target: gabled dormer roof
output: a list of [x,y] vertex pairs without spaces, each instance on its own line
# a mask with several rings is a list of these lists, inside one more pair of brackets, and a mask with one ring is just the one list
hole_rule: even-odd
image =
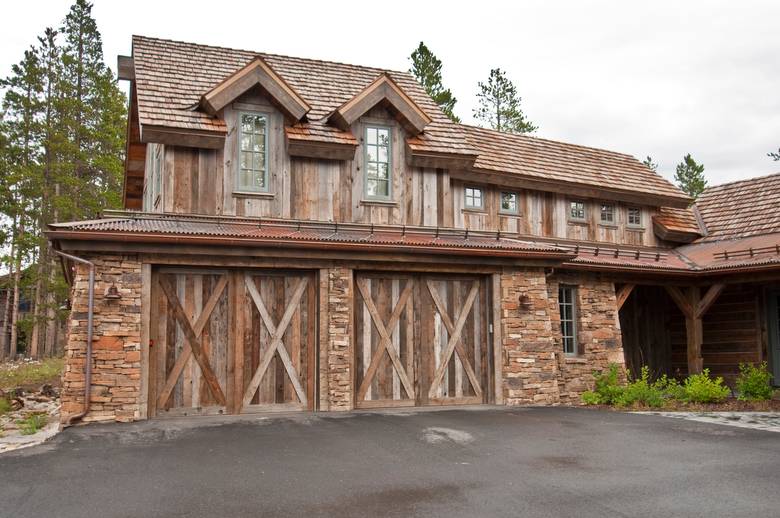
[[251,89],[257,86],[261,87],[268,96],[288,117],[297,122],[301,120],[311,109],[308,103],[280,76],[273,69],[262,57],[256,56],[243,67],[226,78],[216,86],[201,96],[200,105],[207,113],[214,115],[230,103]]
[[413,136],[421,133],[432,120],[424,110],[412,100],[396,82],[384,71],[375,80],[356,95],[336,109],[328,118],[329,122],[343,130],[347,131],[355,121],[377,105],[381,105],[389,109],[403,125],[409,134]]

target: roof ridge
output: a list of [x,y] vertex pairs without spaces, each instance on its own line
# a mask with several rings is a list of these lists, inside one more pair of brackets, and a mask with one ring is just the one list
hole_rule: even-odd
[[743,183],[756,182],[768,179],[776,176],[780,176],[780,171],[775,173],[771,173],[760,176],[752,177],[744,179],[736,180],[715,185],[708,187],[702,194],[702,196],[706,195],[706,192],[715,189],[727,188],[728,187]]
[[412,74],[408,71],[404,71],[391,69],[337,61],[273,53],[256,50],[198,43],[190,41],[178,40],[137,34],[133,34],[131,37],[134,43],[136,38],[180,44],[189,45],[217,50],[249,53],[257,56],[266,57],[264,56],[286,59],[305,61],[312,63],[316,63],[336,65],[360,68],[367,70],[377,71],[381,73],[401,74],[413,78]]

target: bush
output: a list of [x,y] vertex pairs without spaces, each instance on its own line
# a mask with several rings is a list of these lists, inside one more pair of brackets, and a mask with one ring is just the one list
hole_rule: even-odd
[[740,373],[735,384],[738,395],[738,399],[747,401],[768,400],[772,398],[773,390],[770,383],[773,376],[769,373],[767,363],[764,362],[758,365],[748,364],[739,364]]
[[661,407],[665,399],[665,376],[662,383],[660,379],[654,382],[650,382],[650,374],[649,367],[645,366],[641,370],[641,374],[639,378],[629,381],[618,398],[615,403],[618,406],[626,406],[643,405],[651,407]]
[[46,425],[47,421],[47,415],[36,413],[28,415],[25,419],[16,422],[20,425],[19,430],[22,435],[33,435]]
[[685,401],[697,403],[710,403],[721,402],[729,396],[730,390],[727,386],[723,385],[723,378],[719,377],[712,379],[709,374],[709,369],[704,369],[702,373],[688,376],[685,380],[683,386],[683,398]]
[[582,402],[587,405],[595,405],[599,404],[610,405],[615,404],[625,388],[621,384],[619,366],[613,363],[605,370],[599,373],[595,372],[593,374],[595,378],[595,387],[593,391],[588,391],[582,394]]
[[10,411],[11,409],[11,405],[8,399],[4,398],[5,397],[0,397],[0,415],[2,415]]

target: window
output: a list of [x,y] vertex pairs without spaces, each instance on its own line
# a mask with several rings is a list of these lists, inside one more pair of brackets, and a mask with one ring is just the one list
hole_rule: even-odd
[[239,161],[237,190],[247,192],[268,192],[267,147],[267,117],[261,114],[253,113],[241,113],[240,117],[239,132]]
[[517,193],[511,192],[501,192],[501,201],[500,212],[512,214],[517,214],[519,210],[518,203],[518,197]]
[[365,138],[365,194],[367,198],[380,199],[391,199],[391,148],[390,129],[381,127],[367,127]]
[[473,187],[466,187],[464,193],[465,191],[465,207],[471,209],[483,209],[483,194],[482,189]]
[[574,220],[585,221],[585,203],[581,201],[570,201],[569,219]]
[[576,346],[577,341],[576,336],[576,288],[572,286],[567,286],[561,285],[559,288],[559,305],[563,350],[566,355],[574,355],[578,352]]
[[614,205],[610,204],[601,204],[600,217],[600,222],[607,224],[615,224],[615,209]]
[[642,226],[641,208],[631,207],[628,210],[628,226]]

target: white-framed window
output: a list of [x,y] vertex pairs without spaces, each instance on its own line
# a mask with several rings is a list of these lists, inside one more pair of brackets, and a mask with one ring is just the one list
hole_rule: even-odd
[[576,316],[577,312],[576,301],[576,287],[567,285],[559,285],[558,301],[560,314],[562,341],[564,354],[573,356],[577,354],[577,327]]
[[249,112],[243,112],[239,114],[238,176],[235,190],[242,192],[268,192],[269,188],[268,181],[268,165],[267,148],[268,136],[267,132],[268,120],[267,116],[259,113]]
[[602,203],[600,206],[600,219],[601,223],[608,224],[615,224],[615,206],[612,204],[608,204]]
[[391,173],[392,169],[391,150],[391,129],[387,127],[375,126],[367,126],[365,132],[365,175],[364,179],[365,187],[365,196],[370,199],[390,200],[392,195],[392,182]]
[[464,192],[464,207],[471,209],[482,209],[484,205],[484,201],[483,192],[481,188],[473,187],[465,187]]
[[586,217],[585,208],[585,202],[578,200],[571,200],[569,203],[569,219],[577,221],[585,221]]
[[627,210],[627,222],[629,226],[640,227],[642,226],[642,212],[640,208],[636,207],[629,207]]
[[518,194],[515,192],[500,192],[500,212],[510,214],[518,214],[519,210]]

